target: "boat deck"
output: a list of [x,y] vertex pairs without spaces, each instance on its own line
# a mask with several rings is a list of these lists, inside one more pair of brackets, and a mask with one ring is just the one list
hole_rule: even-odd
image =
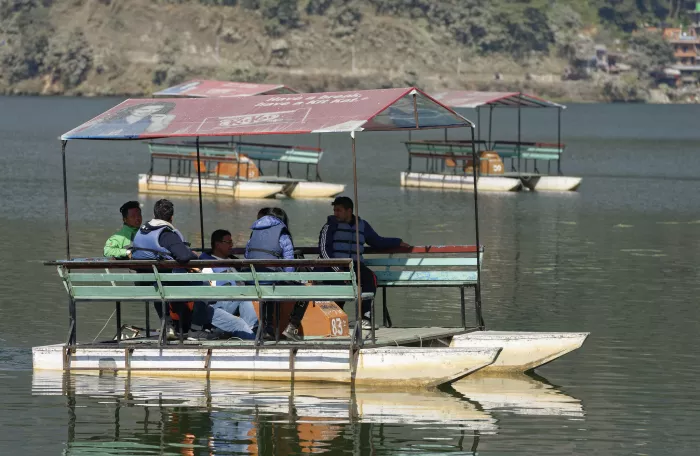
[[[374,347],[408,345],[422,346],[431,345],[434,341],[474,331],[476,328],[416,327],[396,327],[388,328],[382,327],[375,330],[375,343],[371,339],[371,333],[367,330],[363,330],[364,347]],[[334,348],[349,347],[351,340],[350,336],[338,337],[307,336],[302,342],[295,342],[286,340],[274,341],[264,341],[264,345],[257,348]],[[167,347],[178,348],[201,348],[251,348],[255,346],[253,341],[234,339],[228,340],[216,340],[208,341],[184,340],[182,345],[178,340],[167,342]],[[157,345],[157,336],[153,334],[150,338],[138,337],[131,339],[123,339],[118,345],[123,346],[145,345],[152,346]],[[117,345],[117,341],[106,341],[92,344],[79,344],[82,348],[113,346]],[[449,341],[441,345],[445,346],[449,345]]]

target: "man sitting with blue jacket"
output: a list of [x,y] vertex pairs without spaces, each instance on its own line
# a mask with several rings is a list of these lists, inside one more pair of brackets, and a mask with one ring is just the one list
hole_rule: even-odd
[[[327,222],[321,230],[319,238],[319,249],[321,258],[327,259],[336,258],[352,258],[356,276],[360,270],[361,289],[363,293],[368,292],[372,293],[376,292],[376,278],[374,274],[364,263],[363,253],[365,243],[372,247],[379,249],[389,249],[401,247],[411,247],[399,238],[388,238],[378,235],[368,222],[358,217],[359,225],[359,249],[360,257],[358,261],[356,250],[356,230],[353,200],[348,197],[339,196],[332,203],[334,215],[328,217]],[[361,307],[362,317],[362,329],[371,329],[371,299],[364,299]],[[342,309],[344,303],[338,303]]]

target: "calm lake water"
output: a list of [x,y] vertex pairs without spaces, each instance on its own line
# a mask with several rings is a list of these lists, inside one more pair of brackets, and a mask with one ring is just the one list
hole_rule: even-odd
[[[568,194],[482,194],[480,198],[482,243],[486,246],[483,312],[489,329],[548,331],[591,331],[591,336],[580,350],[539,369],[535,377],[468,378],[440,391],[415,392],[362,390],[330,385],[297,385],[131,378],[34,374],[31,368],[31,346],[64,341],[67,329],[66,296],[54,269],[42,265],[42,260],[62,258],[65,252],[59,135],[121,101],[116,99],[0,98],[0,219],[4,235],[0,349],[0,447],[3,454],[43,455],[56,454],[294,454],[326,451],[330,454],[535,454],[696,455],[699,447],[700,398],[697,391],[700,276],[700,109],[695,106],[575,105],[563,112],[564,172],[585,178],[579,192]],[[408,190],[398,187],[398,174],[408,165],[400,133],[358,135],[359,211],[382,234],[399,236],[413,244],[473,243],[472,195],[453,192]],[[138,142],[73,142],[67,147],[72,254],[76,256],[100,256],[104,240],[121,225],[118,207],[130,198],[143,201],[145,218],[157,197],[136,194],[136,176],[148,169],[148,151]],[[275,203],[289,212],[297,245],[314,244],[330,207],[329,201],[276,201],[204,199],[205,232],[227,227],[242,244],[259,207]],[[449,325],[458,314],[458,295],[390,292],[395,325]],[[351,184],[350,142],[345,134],[323,137],[322,176],[328,181]],[[524,110],[523,139],[556,140],[556,112]],[[196,246],[200,242],[197,198],[175,197],[175,222]],[[95,338],[113,311],[112,306],[79,305],[79,341]],[[514,111],[496,113],[497,135],[515,136]],[[317,137],[276,137],[269,141],[316,145]],[[128,309],[124,318],[139,323],[140,309]],[[101,336],[113,333],[112,321]]]

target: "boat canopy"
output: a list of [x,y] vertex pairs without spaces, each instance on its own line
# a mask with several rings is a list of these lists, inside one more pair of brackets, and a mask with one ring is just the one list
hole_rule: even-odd
[[399,88],[360,91],[271,95],[254,97],[197,99],[191,98],[128,99],[111,109],[61,136],[61,140],[86,139],[103,139],[116,140],[211,136],[232,136],[404,130],[439,128],[474,127],[471,122],[416,88]]
[[560,104],[531,95],[519,92],[492,92],[470,91],[452,91],[433,92],[431,96],[442,103],[452,108],[478,108],[482,106],[503,107],[553,108],[565,109],[565,106]]
[[178,97],[195,97],[199,98],[220,97],[232,97],[279,94],[297,93],[298,91],[284,85],[276,84],[261,84],[212,80],[191,80],[184,83],[173,86],[155,93],[154,96]]

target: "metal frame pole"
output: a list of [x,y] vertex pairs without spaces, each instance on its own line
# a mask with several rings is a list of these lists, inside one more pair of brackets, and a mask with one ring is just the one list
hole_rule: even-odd
[[518,143],[517,147],[518,159],[518,173],[522,172],[521,171],[521,144],[520,146],[521,140],[521,93],[518,94],[517,129],[517,139]]
[[[485,324],[483,319],[481,301],[481,290],[480,286],[481,280],[481,273],[480,254],[481,248],[479,230],[478,199],[477,178],[477,174],[476,170],[477,166],[477,154],[474,142],[474,126],[470,127],[472,143],[472,159],[474,164],[473,169],[473,183],[474,205],[475,232],[477,252],[476,251],[477,274],[477,281],[475,289],[475,309],[478,328],[482,330],[485,329]],[[462,318],[466,323],[466,319],[464,307],[462,307]]]
[[561,118],[562,108],[558,106],[557,110],[558,114],[557,129],[558,133],[557,140],[558,145],[557,146],[560,150],[560,152],[558,156],[557,165],[557,170],[559,175],[563,174],[562,173],[561,168],[561,151],[562,147],[561,142]]
[[[69,218],[67,185],[66,149],[67,144],[67,140],[62,140],[62,169],[64,198],[64,213],[66,237],[66,260],[70,260]],[[77,341],[77,319],[76,304],[74,300],[69,297],[69,332],[67,345],[75,345]]]
[[62,165],[63,179],[64,201],[64,215],[65,221],[66,243],[66,259],[70,261],[70,251],[69,228],[69,217],[68,204],[67,181],[66,152],[67,140],[62,140]]
[[481,142],[481,120],[480,116],[481,112],[480,107],[478,107],[476,108],[477,116],[477,141]]
[[197,136],[196,139],[197,168],[198,186],[199,207],[200,217],[200,227],[201,245],[201,249],[204,250],[204,235],[203,212],[202,192],[201,177],[201,164],[200,157],[199,136]]
[[358,346],[363,346],[362,326],[361,322],[362,318],[362,293],[360,260],[359,229],[359,209],[358,190],[357,169],[356,148],[355,131],[351,131],[352,145],[353,171],[353,193],[355,205],[355,229],[356,239],[355,246],[356,250],[357,284],[356,314],[355,319],[355,330],[358,335]]
[[488,145],[489,149],[492,149],[492,127],[493,123],[492,121],[494,105],[489,105],[489,118],[488,137]]

